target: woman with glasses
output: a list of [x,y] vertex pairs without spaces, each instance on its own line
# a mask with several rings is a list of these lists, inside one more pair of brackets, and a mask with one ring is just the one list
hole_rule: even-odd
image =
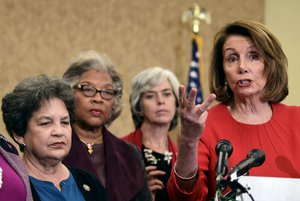
[[63,162],[67,165],[84,169],[96,175],[107,191],[108,195],[110,201],[124,201],[151,200],[151,194],[147,182],[147,178],[143,161],[140,153],[138,149],[132,145],[116,137],[108,131],[107,126],[121,114],[121,101],[123,84],[119,74],[115,70],[110,60],[106,55],[100,54],[94,51],[88,51],[80,54],[72,61],[63,76],[64,80],[69,83],[74,90],[75,98],[75,116],[76,120],[72,127],[73,130],[71,151],[68,156]]

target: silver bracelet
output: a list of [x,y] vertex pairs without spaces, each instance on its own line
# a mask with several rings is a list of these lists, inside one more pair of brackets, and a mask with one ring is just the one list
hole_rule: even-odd
[[180,178],[182,180],[187,180],[185,181],[193,179],[198,175],[198,167],[196,173],[190,177],[183,177],[181,176],[177,173],[175,168],[176,164],[175,162],[174,166],[173,170],[174,168],[174,172],[176,176],[176,177]]

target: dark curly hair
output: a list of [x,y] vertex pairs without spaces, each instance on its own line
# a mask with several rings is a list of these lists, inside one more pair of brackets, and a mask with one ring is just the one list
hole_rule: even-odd
[[[75,120],[74,109],[74,105],[75,99],[71,87],[65,82],[61,79],[57,78],[52,78],[46,75],[39,75],[26,78],[17,84],[13,91],[5,95],[2,100],[2,113],[4,122],[7,130],[10,136],[14,139],[13,135],[24,136],[27,130],[28,123],[34,112],[40,109],[43,104],[53,98],[57,98],[61,100],[65,103],[67,109],[70,117],[70,123],[73,123]],[[21,152],[24,148],[19,144]]]

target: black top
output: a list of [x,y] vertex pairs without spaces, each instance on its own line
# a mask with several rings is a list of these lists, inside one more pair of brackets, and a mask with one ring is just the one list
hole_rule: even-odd
[[165,187],[163,190],[159,190],[156,192],[155,201],[168,201],[170,200],[167,192],[167,183],[170,176],[171,171],[172,167],[172,152],[167,151],[163,154],[154,151],[142,145],[142,153],[145,164],[145,166],[156,166],[157,170],[161,170],[165,172],[167,174],[158,177],[158,179],[162,181]]

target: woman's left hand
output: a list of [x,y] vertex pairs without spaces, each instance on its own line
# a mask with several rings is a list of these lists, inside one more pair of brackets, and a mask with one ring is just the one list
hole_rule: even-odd
[[164,185],[162,181],[157,178],[160,176],[165,175],[165,172],[160,170],[159,169],[158,171],[156,166],[147,166],[146,169],[147,174],[148,178],[148,183],[152,196],[153,200],[155,200],[156,191],[158,190],[162,190],[164,187]]

